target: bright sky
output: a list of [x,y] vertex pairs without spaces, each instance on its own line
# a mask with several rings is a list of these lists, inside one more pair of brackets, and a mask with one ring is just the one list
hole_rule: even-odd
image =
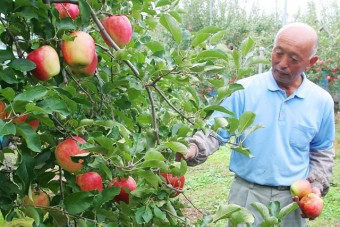
[[[281,15],[283,15],[284,9],[286,3],[287,11],[287,15],[288,21],[290,16],[292,16],[298,12],[298,10],[302,11],[303,12],[307,5],[307,2],[312,0],[240,0],[239,2],[241,6],[250,8],[255,4],[259,6],[262,9],[270,11],[276,11]],[[313,0],[317,6],[324,5],[329,3],[329,1],[325,0]],[[336,0],[339,2],[340,5],[340,0]],[[319,8],[321,7],[316,7]]]

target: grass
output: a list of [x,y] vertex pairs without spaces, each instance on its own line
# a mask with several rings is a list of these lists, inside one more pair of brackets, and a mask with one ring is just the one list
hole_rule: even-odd
[[[205,215],[212,215],[217,211],[217,207],[222,204],[226,204],[231,182],[233,175],[228,168],[229,158],[230,152],[224,148],[218,151],[213,155],[204,163],[195,167],[189,168],[186,177],[186,188],[185,195],[181,197],[188,207],[182,210],[186,215],[194,224],[197,219],[201,218]],[[330,190],[324,198],[325,206],[321,215],[313,221],[308,221],[308,226],[313,227],[340,227],[340,143],[340,114],[337,114],[336,129],[336,135],[335,148],[336,152],[335,163],[333,171],[333,176]],[[226,226],[227,221],[222,220],[213,225],[215,227]]]

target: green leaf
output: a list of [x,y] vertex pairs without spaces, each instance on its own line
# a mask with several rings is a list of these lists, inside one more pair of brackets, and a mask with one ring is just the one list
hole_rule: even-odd
[[24,72],[30,71],[36,68],[36,67],[35,63],[29,60],[23,59],[19,58],[21,59],[15,59],[8,64],[10,67],[14,69],[19,71]]
[[177,43],[178,44],[180,43],[182,39],[181,32],[180,28],[177,22],[171,15],[167,14],[162,14],[160,17],[160,23],[170,32]]
[[164,143],[164,145],[173,151],[177,153],[179,153],[185,155],[187,152],[187,145],[186,147],[183,143],[177,142],[168,142]]
[[268,206],[269,210],[271,215],[277,217],[279,213],[281,208],[280,206],[280,202],[278,201],[271,201]]
[[255,42],[249,37],[246,38],[246,39],[242,41],[240,48],[242,53],[242,56],[246,56],[254,46],[255,44]]
[[234,146],[230,148],[235,151],[236,151],[245,155],[249,158],[252,158],[253,156],[250,151],[249,148],[244,147],[240,146],[236,147],[237,146]]
[[0,118],[0,134],[1,136],[8,135],[15,135],[16,133],[16,128],[14,124],[12,123],[6,123],[2,120]]
[[144,45],[147,46],[153,53],[157,52],[164,51],[164,46],[162,45],[163,44],[157,41],[151,41],[153,42],[149,42]]
[[146,159],[144,160],[152,160],[163,161],[167,160],[165,158],[160,152],[153,150],[154,151],[149,151],[146,153],[144,158]]
[[20,124],[16,125],[17,133],[25,139],[27,146],[29,149],[35,152],[40,152],[41,150],[41,143],[40,138],[37,133],[33,130],[31,126],[25,123],[24,124]]
[[260,213],[261,216],[264,220],[267,219],[271,216],[269,211],[268,207],[267,207],[263,204],[259,202],[253,202],[251,205],[256,211]]
[[154,206],[153,212],[155,216],[156,217],[164,221],[166,220],[166,216],[165,212],[164,212],[156,206]]
[[30,87],[29,87],[23,92],[14,98],[14,101],[31,101],[43,99],[46,95],[48,91],[44,86],[36,85],[38,86]]
[[72,214],[77,214],[82,212],[90,208],[93,202],[93,194],[88,192],[74,192],[76,193],[69,194],[64,200],[65,208],[67,211],[68,212]]
[[99,208],[101,205],[107,202],[112,201],[114,197],[120,193],[120,188],[118,187],[106,187],[108,188],[104,188],[102,192],[96,195],[93,199],[94,206]]
[[8,50],[0,50],[0,63],[4,63],[5,61],[14,59],[15,57],[12,51]]
[[86,0],[80,0],[78,1],[79,5],[79,9],[81,13],[80,13],[82,24],[86,25],[87,23],[88,25],[91,18],[91,9],[89,5]]
[[219,42],[226,33],[226,31],[220,31],[218,32],[211,37],[210,41],[212,44],[215,43]]
[[241,62],[240,64],[241,57],[240,54],[237,50],[233,50],[232,52],[233,62],[234,60],[235,69],[239,69],[240,67]]
[[299,205],[295,202],[293,202],[289,204],[281,209],[277,217],[280,221],[281,220],[286,216],[292,212],[299,208]]
[[221,31],[222,29],[216,26],[207,26],[209,27],[205,27],[198,31],[198,33],[209,33],[211,34]]
[[13,100],[15,96],[15,92],[12,88],[8,87],[0,90],[0,94],[2,94],[7,100],[11,101]]
[[245,128],[248,128],[254,121],[256,116],[255,113],[248,111],[247,111],[243,113],[240,117],[239,121],[238,132],[241,133],[247,129]]
[[247,208],[241,207],[240,206],[240,210],[235,212],[231,214],[231,216],[230,220],[232,224],[232,226],[236,226],[240,224],[248,224],[248,226],[253,223],[254,223],[255,220],[254,217],[251,212],[246,209]]
[[210,34],[208,33],[199,33],[193,38],[192,42],[192,46],[195,47],[197,46],[208,39],[210,36]]
[[161,183],[161,181],[159,177],[155,174],[154,173],[149,171],[144,171],[145,170],[141,171],[138,171],[138,175],[145,179],[147,182],[155,188],[157,189]]
[[30,183],[35,176],[34,173],[35,159],[30,155],[25,152],[21,153],[20,162],[17,169],[16,170],[16,174],[19,179],[20,179],[23,186],[23,191],[28,191],[30,187]]
[[234,113],[230,111],[224,107],[219,105],[212,105],[208,106],[203,109],[205,112],[212,111],[217,111],[228,114],[228,115],[235,116],[235,113]]
[[228,126],[229,124],[229,123],[225,118],[221,117],[217,117],[215,118],[214,119],[214,123],[212,127],[213,130],[216,131],[221,128],[224,128]]
[[143,167],[158,168],[159,168],[163,171],[167,171],[168,167],[164,161],[150,160],[146,160],[140,165]]
[[159,7],[167,5],[171,5],[172,1],[168,0],[159,0],[156,5],[156,7]]
[[212,49],[210,50],[205,50],[199,53],[197,56],[198,59],[206,60],[207,59],[219,59],[223,60],[228,61],[228,57],[225,53],[218,49]]
[[228,218],[230,218],[232,213],[239,211],[241,208],[240,206],[233,204],[228,204],[226,205],[221,205],[219,206],[217,211],[213,217],[213,223],[215,223],[220,220]]

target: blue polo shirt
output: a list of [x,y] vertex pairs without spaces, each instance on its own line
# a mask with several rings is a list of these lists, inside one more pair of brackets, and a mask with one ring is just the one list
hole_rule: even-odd
[[[333,100],[329,93],[317,85],[308,80],[305,75],[301,85],[290,97],[286,97],[285,91],[277,86],[270,69],[270,71],[243,79],[237,82],[243,85],[244,89],[233,93],[232,95],[224,100],[221,105],[235,113],[238,119],[245,111],[255,112],[256,116],[254,124],[263,124],[264,128],[258,129],[245,139],[244,146],[249,148],[254,157],[250,158],[236,151],[232,151],[229,169],[242,178],[254,183],[265,185],[278,186],[289,186],[295,181],[307,177],[309,173],[309,152],[312,150],[326,150],[332,148],[335,135],[334,108]],[[215,117],[224,117],[228,115],[220,112],[214,112],[210,118],[210,124]],[[220,130],[219,135],[224,139],[230,139],[225,130]]]

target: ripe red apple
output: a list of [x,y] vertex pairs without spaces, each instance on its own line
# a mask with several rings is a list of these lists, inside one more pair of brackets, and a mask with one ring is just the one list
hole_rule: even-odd
[[40,121],[39,119],[35,119],[33,120],[32,120],[28,122],[27,123],[31,126],[34,131],[37,131],[38,127],[39,127]]
[[71,17],[73,19],[75,19],[79,14],[79,6],[77,4],[67,3],[55,3],[55,8],[58,10],[60,18]]
[[321,213],[324,207],[324,201],[318,196],[314,193],[309,193],[309,194],[305,196],[299,201],[299,205],[301,210],[306,217],[313,219],[319,216]]
[[32,201],[27,194],[26,196],[25,194],[24,198],[23,203],[27,205],[39,206],[44,207],[48,207],[50,204],[50,200],[48,194],[41,190],[37,192],[33,192],[32,197]]
[[25,122],[28,116],[28,114],[24,114],[22,115],[18,116],[20,117],[16,117],[13,119],[13,123],[17,124],[21,124]]
[[90,65],[93,61],[93,57],[95,54],[95,43],[93,38],[87,33],[83,31],[74,31],[68,36],[75,37],[73,41],[63,40],[62,43],[61,47],[63,56],[65,61],[71,68],[76,69],[84,68]]
[[[126,45],[130,42],[132,35],[132,27],[130,22],[128,18],[124,15],[109,15],[111,16],[107,16],[101,20],[101,22],[103,26],[110,36],[115,43],[120,47]],[[102,33],[101,34],[102,36],[107,45],[112,46]]]
[[300,199],[307,195],[308,194],[312,192],[312,186],[308,180],[304,179],[301,179],[293,183],[290,187],[290,191],[292,196],[298,196],[299,198]]
[[4,102],[0,101],[0,119],[3,119],[7,118],[8,114],[6,111],[5,113],[6,105]]
[[125,190],[127,189],[130,191],[132,191],[136,189],[137,187],[137,185],[134,179],[130,176],[126,179],[127,178],[121,178],[115,177],[117,178],[112,179],[108,186],[109,187],[120,187],[120,194],[116,195],[113,199],[117,202],[121,202],[122,201],[128,204],[129,202],[129,193]]
[[[182,190],[184,186],[185,182],[185,177],[183,176],[178,177],[174,176],[170,173],[161,173],[160,175],[165,179],[167,184],[171,184],[173,188],[180,190]],[[171,196],[171,197],[175,197],[179,195],[181,193],[179,192],[174,192]]]
[[60,71],[60,66],[59,57],[56,51],[53,47],[46,45],[44,45],[34,50],[27,55],[27,59],[35,63],[36,64],[36,68],[32,71],[32,74],[38,79],[42,81],[45,81],[49,79],[54,76],[58,75]]
[[80,188],[83,191],[87,192],[95,190],[97,190],[100,192],[101,192],[103,188],[103,184],[101,176],[98,173],[94,172],[87,172],[83,174],[78,174],[76,177],[76,183]]
[[76,69],[72,69],[72,71],[76,77],[85,77],[92,76],[94,75],[97,68],[98,61],[98,57],[95,51],[93,58],[93,59],[90,65],[84,68]]
[[72,137],[74,138],[69,138],[59,143],[56,148],[55,152],[55,156],[58,163],[63,169],[69,172],[74,173],[78,172],[81,170],[83,163],[83,159],[79,159],[77,163],[73,162],[72,158],[71,157],[76,155],[88,153],[88,151],[80,149],[77,143],[78,142],[82,144],[86,144],[86,141],[80,137],[76,136]]

